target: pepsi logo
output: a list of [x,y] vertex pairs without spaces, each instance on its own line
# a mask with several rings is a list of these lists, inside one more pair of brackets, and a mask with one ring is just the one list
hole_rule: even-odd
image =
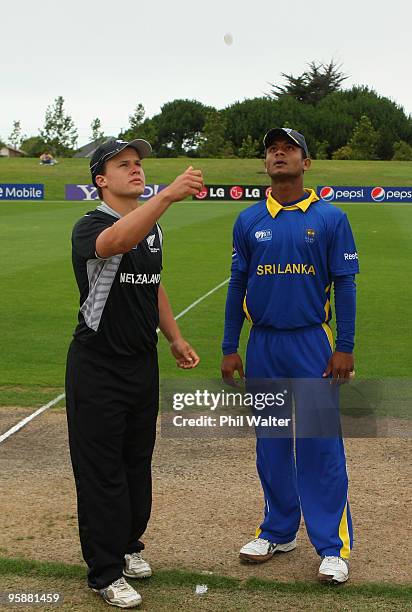
[[208,190],[207,187],[205,187],[195,195],[196,198],[201,200],[206,198],[208,194]]
[[242,198],[244,191],[242,187],[238,186],[232,186],[230,190],[230,197],[233,199],[237,200],[241,198]]
[[330,201],[334,199],[335,195],[334,189],[330,186],[326,186],[321,189],[319,196],[322,199],[326,201]]
[[384,188],[380,187],[374,187],[371,192],[371,196],[373,200],[377,202],[381,202],[385,199],[386,193]]

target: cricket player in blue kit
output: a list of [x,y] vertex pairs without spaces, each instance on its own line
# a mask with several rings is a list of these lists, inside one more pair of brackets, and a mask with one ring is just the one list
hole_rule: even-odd
[[[236,370],[243,378],[243,363],[237,351],[241,329],[246,317],[252,325],[246,354],[246,379],[313,379],[332,378],[342,382],[350,378],[354,370],[353,356],[356,306],[355,274],[359,272],[357,252],[348,219],[341,210],[319,199],[314,191],[303,187],[303,178],[311,163],[304,135],[288,128],[273,128],[264,137],[266,170],[272,181],[268,198],[242,211],[235,224],[232,269],[226,304],[222,370],[222,377],[232,384]],[[343,442],[340,434],[330,437],[296,437],[295,459],[293,437],[269,437],[256,435],[257,468],[265,497],[264,518],[256,533],[256,538],[241,548],[240,560],[255,563],[267,561],[276,553],[294,550],[302,511],[310,540],[321,558],[318,579],[323,582],[339,583],[348,580],[348,561],[353,541],[352,525],[348,497],[348,482]],[[331,316],[330,294],[333,283],[337,336],[335,348],[329,323]],[[297,386],[294,392],[297,419],[305,392]]]

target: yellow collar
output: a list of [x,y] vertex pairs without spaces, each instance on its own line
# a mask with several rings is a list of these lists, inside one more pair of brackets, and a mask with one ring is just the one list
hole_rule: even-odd
[[271,192],[270,192],[266,202],[266,205],[269,213],[274,219],[278,213],[282,210],[295,210],[299,209],[303,212],[306,212],[310,205],[314,202],[318,201],[320,197],[318,197],[313,189],[303,189],[308,195],[305,199],[295,204],[288,206],[283,206],[276,200],[272,196]]

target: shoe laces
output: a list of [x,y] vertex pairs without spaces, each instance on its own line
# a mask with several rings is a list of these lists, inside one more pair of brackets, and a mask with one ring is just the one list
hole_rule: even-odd
[[114,587],[120,591],[129,591],[130,587],[130,586],[122,576],[121,578],[120,578],[114,582],[113,582],[111,586]]
[[339,563],[341,560],[347,566],[348,566],[348,562],[344,559],[342,557],[336,556],[326,556],[322,558],[328,562]]
[[260,545],[269,545],[270,543],[269,541],[263,538],[256,538],[252,541],[255,543],[255,542],[259,544]]
[[144,561],[141,554],[142,553],[136,552],[130,554],[130,562],[131,564],[135,563],[139,563],[144,562]]

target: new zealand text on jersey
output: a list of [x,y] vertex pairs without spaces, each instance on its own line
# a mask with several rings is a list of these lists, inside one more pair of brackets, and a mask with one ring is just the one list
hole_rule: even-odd
[[120,273],[120,283],[139,284],[156,284],[160,283],[161,274],[152,274],[124,273]]

